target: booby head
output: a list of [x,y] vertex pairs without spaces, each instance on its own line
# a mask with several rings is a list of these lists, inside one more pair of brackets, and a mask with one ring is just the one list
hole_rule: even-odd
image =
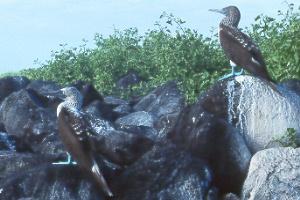
[[209,11],[214,12],[220,13],[224,15],[225,15],[225,18],[220,22],[226,25],[230,25],[236,27],[237,27],[240,20],[241,15],[239,9],[235,6],[227,6],[227,7],[220,9],[209,9]]
[[79,112],[81,109],[83,102],[83,98],[81,94],[77,89],[78,88],[72,87],[67,87],[60,89],[60,91],[65,97],[63,102],[58,105],[57,110],[57,116],[58,116],[62,108],[65,108],[71,111]]

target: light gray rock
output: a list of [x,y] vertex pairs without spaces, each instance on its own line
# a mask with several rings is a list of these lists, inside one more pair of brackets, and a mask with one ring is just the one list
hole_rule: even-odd
[[252,157],[247,178],[246,179],[243,188],[242,195],[242,199],[247,200],[282,200],[280,199],[299,200],[300,198],[300,148],[294,149],[290,147],[286,148],[273,148],[265,150],[260,151]]
[[227,82],[228,110],[227,108],[228,121],[241,131],[240,132],[245,139],[248,146],[253,153],[266,148],[268,146],[275,140],[281,138],[286,132],[288,128],[294,128],[299,136],[300,126],[300,96],[285,86],[277,87],[279,93],[272,89],[269,84],[255,77],[249,76],[238,76]]
[[137,126],[142,126],[153,127],[153,119],[152,115],[147,112],[143,111],[138,111],[125,116],[118,119],[117,119],[115,123],[120,126],[132,125]]

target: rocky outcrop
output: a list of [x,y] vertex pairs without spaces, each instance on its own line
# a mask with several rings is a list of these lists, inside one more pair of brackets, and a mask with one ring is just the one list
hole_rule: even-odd
[[24,88],[28,85],[30,81],[25,77],[19,76],[16,76],[12,77],[5,77],[0,79],[0,102],[6,97],[13,92],[17,91]]
[[273,148],[265,150],[260,151],[254,155],[251,161],[248,175],[243,186],[242,199],[249,200],[260,200],[283,199],[300,199],[300,148],[294,149],[290,147],[288,148]]
[[153,116],[153,123],[155,128],[158,132],[158,138],[166,138],[168,132],[170,132],[173,128],[181,111],[183,110],[184,106],[184,98],[177,86],[175,82],[169,82],[164,85],[157,88],[141,99],[138,103],[134,105],[133,109],[136,111],[145,111],[149,113]]
[[54,109],[48,108],[40,107],[31,97],[27,90],[23,89],[13,93],[4,100],[1,105],[0,110],[0,118],[8,134],[15,136],[20,139],[30,147],[30,150],[38,151],[39,145],[47,135],[50,135],[57,131],[56,118],[56,114]]
[[[286,197],[293,198],[299,194],[296,178],[298,178],[297,164],[298,149],[273,149],[265,155],[262,149],[274,146],[274,142],[288,130],[295,130],[295,137],[299,136],[299,106],[298,81],[292,81],[280,84],[277,89],[272,85],[251,76],[239,76],[218,82],[200,96],[194,104],[186,105],[184,99],[175,82],[169,82],[155,89],[144,97],[135,98],[129,102],[114,96],[103,97],[92,85],[79,81],[74,84],[84,96],[84,116],[94,133],[90,138],[93,152],[116,199],[211,199],[239,199],[242,190],[242,198],[264,199],[266,194],[275,198],[283,197],[288,180],[292,187],[287,190],[292,195]],[[56,166],[51,163],[65,158],[65,150],[58,136],[56,124],[56,107],[61,101],[60,97],[52,94],[61,87],[53,82],[28,80],[3,95],[3,99],[0,106],[0,199],[107,199],[84,172],[77,166]],[[248,169],[251,158],[255,152],[259,152],[252,159],[249,174]],[[258,179],[262,184],[259,189],[255,183]],[[268,174],[269,179],[258,173]],[[284,145],[277,142],[276,146]]]
[[240,133],[244,138],[250,150],[254,153],[267,147],[273,141],[283,136],[286,132],[288,128],[294,128],[300,137],[300,99],[298,94],[292,90],[283,86],[277,87],[276,91],[262,80],[249,76],[239,76],[227,83],[228,103],[228,113],[227,113],[229,122],[239,129]]
[[180,151],[173,145],[166,143],[162,144],[158,144],[135,163],[127,168],[113,184],[113,190],[125,200],[142,199],[159,199],[163,200],[176,199],[186,199],[193,200],[206,199],[208,192],[212,187],[212,180],[213,176],[211,171],[205,162],[192,156],[186,152]]
[[117,125],[122,126],[142,126],[153,127],[153,119],[152,114],[151,116],[148,112],[142,111],[136,111],[138,112],[131,113],[123,117],[119,118],[116,122]]
[[18,200],[23,198],[36,199],[65,199],[80,200],[84,199],[89,200],[104,199],[104,197],[94,185],[90,178],[85,176],[78,167],[72,166],[55,166],[51,164],[53,158],[42,155],[27,153],[21,153],[1,152],[0,150],[0,199]]
[[226,110],[227,108],[227,100],[223,92],[225,89],[226,84],[222,83],[221,84],[217,84],[206,93],[200,96],[196,103],[185,108],[182,112],[172,132],[170,132],[169,137],[171,139],[178,145],[192,152],[196,157],[203,158],[208,161],[214,172],[214,182],[222,192],[234,192],[238,193],[241,189],[243,181],[247,174],[248,166],[251,158],[251,154],[243,138],[238,132],[240,131],[227,122]]

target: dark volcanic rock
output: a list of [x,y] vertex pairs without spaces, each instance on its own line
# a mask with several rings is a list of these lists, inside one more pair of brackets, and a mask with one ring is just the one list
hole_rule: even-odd
[[214,179],[215,185],[220,188],[221,193],[230,192],[239,193],[246,176],[251,156],[255,152],[264,148],[273,140],[282,136],[286,131],[290,127],[294,128],[299,136],[299,113],[300,105],[299,96],[290,90],[292,87],[295,92],[298,84],[296,80],[288,84],[290,88],[282,86],[276,91],[265,82],[255,77],[249,76],[238,76],[218,82],[206,92],[199,97],[198,102],[186,108],[181,114],[174,129],[168,136],[179,145],[191,151],[195,155],[208,160],[215,174]]
[[120,130],[116,130],[114,126],[111,122],[98,118],[93,115],[87,115],[86,117],[92,128],[95,134],[91,139],[93,143],[93,147],[94,151],[103,156],[107,159],[119,165],[123,166],[128,165],[132,163],[140,157],[152,147],[153,141],[149,138],[142,132],[131,132],[124,129],[124,131]]
[[173,128],[181,111],[184,107],[184,98],[177,86],[175,82],[169,82],[164,85],[159,87],[144,97],[134,106],[134,110],[139,111],[145,111],[150,113],[154,118],[154,127],[158,130],[159,138],[164,138],[169,131]]
[[173,113],[179,113],[183,107],[184,105],[184,98],[183,96],[177,87],[176,83],[174,82],[168,82],[151,92],[143,98],[134,106],[134,110],[139,111],[146,111],[152,114],[156,117],[159,118],[162,116]]
[[152,115],[147,112],[143,111],[139,111],[127,115],[116,120],[116,124],[120,126],[142,126],[153,127],[153,119]]
[[112,106],[109,105],[102,101],[97,100],[95,101],[94,101],[86,107],[83,109],[92,115],[99,118],[104,119],[111,121],[115,121],[119,116],[119,115],[117,112],[113,111]]
[[4,125],[0,122],[0,132],[6,132]]
[[38,146],[45,136],[51,133],[57,132],[56,121],[56,114],[55,110],[48,108],[39,107],[31,98],[31,96],[26,90],[22,89],[21,91],[15,92],[8,97],[2,102],[0,110],[0,118],[4,126],[6,131],[11,135],[13,135],[20,139],[22,143],[24,143],[30,146],[32,150],[37,150]]
[[0,152],[0,186],[1,190],[0,195],[0,199],[18,200],[20,198],[45,199],[45,200],[56,199],[89,200],[104,199],[99,189],[95,187],[89,176],[85,177],[80,169],[76,166],[57,166],[51,165],[51,159],[43,157],[39,155],[29,154],[24,154]]
[[31,99],[37,106],[47,108],[53,108],[51,109],[56,110],[57,106],[62,102],[62,98],[60,96],[52,94],[50,95],[46,95],[46,96],[37,92],[36,90],[29,88],[26,89],[26,90],[28,94]]
[[29,169],[37,166],[38,165],[47,163],[51,164],[51,159],[50,157],[42,156],[37,154],[37,155],[29,153],[19,153],[11,151],[0,151],[0,183],[6,182],[5,181],[5,177],[11,175],[12,175],[13,178],[14,173],[20,173],[25,169]]
[[129,70],[127,74],[126,74],[120,78],[119,79],[117,82],[116,86],[121,89],[126,89],[133,85],[134,85],[142,81],[143,80],[139,75],[138,73],[133,70]]
[[116,113],[121,117],[122,117],[129,114],[132,110],[132,107],[126,104],[122,104],[124,105],[120,105],[114,108],[113,111]]
[[117,164],[121,166],[125,166],[133,163],[139,158],[153,146],[153,141],[147,137],[143,134],[139,133],[132,133],[123,131],[113,130],[106,130],[105,132],[101,131],[99,135],[93,138],[94,150],[99,154],[104,156],[104,157],[112,162]]
[[0,132],[0,151],[2,150],[6,150],[15,151],[16,149],[16,143],[13,137],[12,136],[7,134],[8,133]]
[[93,85],[89,84],[86,83],[81,81],[77,81],[76,83],[72,84],[72,86],[76,87],[81,93],[83,97],[83,107],[87,106],[94,101],[98,101],[103,102],[104,100],[104,99],[100,93],[95,89]]
[[16,76],[12,77],[5,77],[0,79],[0,102],[6,97],[13,92],[14,92],[26,87],[29,83],[30,81],[25,77],[19,76]]
[[[299,114],[300,102],[297,93],[299,83],[295,81],[284,83],[278,88],[282,93],[282,97],[262,80],[250,76],[237,76],[217,83],[200,97],[196,103],[185,107],[184,98],[178,89],[175,82],[170,82],[156,89],[140,99],[129,102],[113,97],[102,97],[93,86],[80,82],[77,85],[85,97],[84,117],[92,128],[90,142],[104,175],[117,199],[123,200],[182,199],[187,200],[200,199],[215,200],[220,198],[227,199],[237,199],[242,187],[244,188],[242,195],[246,199],[253,194],[260,197],[264,194],[286,195],[283,191],[290,191],[289,195],[295,198],[299,192],[297,185],[298,167],[297,160],[298,150],[288,149],[284,151],[269,151],[257,157],[243,187],[243,182],[247,175],[251,153],[264,147],[265,143],[277,134],[284,133],[285,128],[295,128],[297,135],[299,131]],[[57,97],[48,95],[60,88],[55,84],[42,81],[33,81],[24,89],[20,88],[5,98],[0,107],[0,130],[6,133],[0,133],[0,199],[105,199],[93,182],[76,166],[56,166],[50,164],[54,161],[62,160],[65,156],[64,149],[57,133],[56,115]],[[256,183],[257,177],[261,177],[265,187]],[[256,175],[260,172],[269,176],[261,176]],[[254,166],[262,166],[258,170]]]
[[57,84],[54,82],[50,81],[34,80],[29,84],[27,85],[27,89],[32,89],[36,91],[36,92],[45,96],[47,96],[50,92],[54,92],[60,89],[61,87]]
[[122,105],[128,105],[128,102],[122,99],[112,96],[107,96],[105,97],[104,98],[104,102],[107,104],[111,105],[115,107]]
[[168,144],[161,144],[155,146],[152,150],[147,153],[140,159],[126,169],[112,185],[113,191],[117,196],[118,199],[131,200],[149,200],[156,199],[167,200],[171,199],[196,200],[206,199],[206,195],[211,186],[212,179],[212,175],[210,170],[204,162],[194,158],[190,155],[188,153],[179,151],[175,146]]
[[145,126],[134,126],[123,125],[119,126],[116,126],[117,129],[120,130],[127,132],[138,134],[140,134],[146,136],[146,137],[151,139],[152,141],[156,141],[158,136],[158,131],[155,129],[151,127]]
[[214,179],[215,184],[220,188],[221,192],[235,192],[239,193],[247,173],[249,163],[251,158],[251,154],[243,138],[233,126],[227,122],[226,113],[226,99],[222,95],[224,88],[223,82],[221,82],[210,89],[207,93],[203,94],[195,104],[187,107],[183,110],[175,127],[169,136],[175,143],[191,151],[195,155],[201,158],[208,160],[215,174]]
[[216,84],[203,94],[199,96],[198,101],[201,106],[204,110],[206,112],[212,114],[216,117],[218,117],[227,120],[228,101],[227,96],[227,91],[226,93],[227,87],[227,82],[225,81],[230,81],[231,79],[232,78],[217,82]]
[[279,85],[287,88],[293,91],[299,95],[300,97],[300,80],[294,80],[296,79],[292,80],[285,81],[279,84]]

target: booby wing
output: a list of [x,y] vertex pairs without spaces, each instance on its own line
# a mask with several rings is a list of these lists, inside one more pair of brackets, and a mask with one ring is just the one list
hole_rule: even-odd
[[263,78],[267,80],[272,81],[266,69],[265,61],[262,56],[261,52],[256,44],[252,41],[250,37],[240,31],[236,27],[232,27],[221,24],[220,27],[219,34],[221,46],[223,47],[225,53],[229,58],[233,62],[237,65],[242,67],[251,73],[259,77]]
[[80,112],[73,112],[63,108],[60,112],[58,116],[58,121],[59,133],[64,144],[66,148],[79,165],[80,166],[91,173],[100,186],[105,192],[108,196],[112,196],[112,193],[109,188],[95,160],[92,154],[91,149],[90,135],[94,134],[88,123]]

